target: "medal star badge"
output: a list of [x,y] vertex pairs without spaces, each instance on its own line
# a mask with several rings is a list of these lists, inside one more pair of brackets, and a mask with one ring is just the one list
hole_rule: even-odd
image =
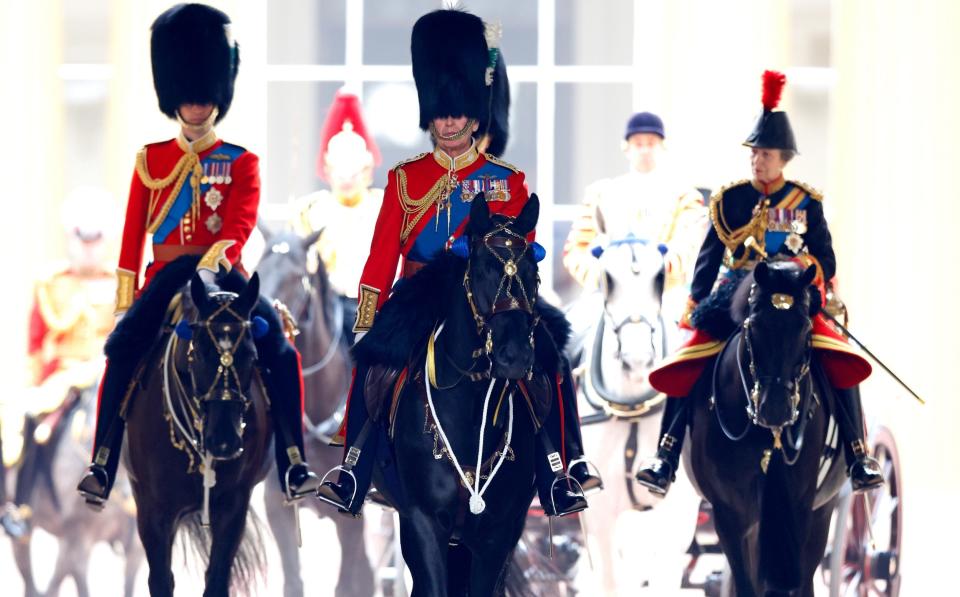
[[798,235],[804,235],[807,231],[807,227],[806,222],[800,219],[796,219],[791,222],[791,228],[792,232]]
[[796,232],[791,232],[787,237],[785,243],[788,249],[795,255],[799,253],[802,248],[804,244],[803,238]]
[[204,200],[207,206],[212,210],[216,211],[219,206],[223,200],[223,196],[219,190],[215,188],[211,188],[205,195]]
[[206,219],[205,224],[206,228],[213,234],[217,234],[222,228],[222,218],[217,214],[212,214]]

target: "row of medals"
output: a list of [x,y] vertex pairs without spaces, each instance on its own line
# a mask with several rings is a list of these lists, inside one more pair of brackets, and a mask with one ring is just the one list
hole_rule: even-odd
[[[227,162],[219,163],[215,162],[213,163],[204,163],[203,166],[204,173],[200,181],[203,184],[231,184],[232,178],[230,174],[231,168],[231,162]],[[207,206],[215,212],[221,204],[223,200],[223,195],[218,189],[211,187],[204,196],[204,201]],[[213,234],[217,234],[222,228],[222,219],[218,214],[213,213],[206,219],[204,223],[207,229]]]

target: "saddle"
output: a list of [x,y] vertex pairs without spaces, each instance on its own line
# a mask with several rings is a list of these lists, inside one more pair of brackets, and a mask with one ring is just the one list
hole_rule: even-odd
[[[405,387],[412,383],[417,389],[416,393],[424,404],[427,404],[425,381],[421,371],[422,359],[426,357],[426,349],[425,344],[409,362],[407,366],[401,369],[387,364],[374,364],[369,367],[363,383],[365,404],[371,420],[386,427],[390,438],[394,438],[396,414],[400,398]],[[531,379],[517,380],[516,385],[527,406],[537,430],[541,427],[549,414],[553,398],[554,387],[550,375],[542,372],[534,375]]]

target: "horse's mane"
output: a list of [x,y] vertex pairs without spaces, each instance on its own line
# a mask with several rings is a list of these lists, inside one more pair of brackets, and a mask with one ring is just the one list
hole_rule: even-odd
[[[725,281],[718,285],[717,290],[698,304],[691,318],[691,322],[695,328],[703,330],[715,338],[724,339],[728,337],[743,324],[750,312],[749,297],[754,281],[754,273],[743,270],[734,270]],[[776,259],[766,263],[770,274],[765,288],[759,290],[765,294],[780,293],[795,294],[798,278],[803,275],[805,268],[801,265],[788,259]],[[820,295],[815,286],[810,286],[808,291],[810,295],[810,304],[814,306],[814,312],[820,304]]]
[[[417,352],[438,323],[446,317],[455,292],[463,292],[462,280],[467,264],[467,260],[445,251],[413,276],[398,283],[392,295],[376,316],[374,326],[351,350],[358,363],[385,365],[394,368],[406,367],[411,356]],[[559,355],[569,338],[571,327],[560,310],[538,299],[535,307],[540,316],[545,333],[538,333],[536,340],[536,359],[538,366],[555,373],[560,362]]]
[[[164,266],[154,277],[108,337],[104,349],[107,358],[114,361],[134,359],[138,360],[152,349],[157,336],[158,322],[163,320],[173,299],[191,279],[195,272],[201,256],[187,255],[178,258]],[[222,289],[239,292],[247,284],[242,275],[235,267],[230,273],[220,279]]]
[[[694,328],[701,330],[718,339],[726,339],[742,324],[743,318],[736,320],[732,315],[735,294],[739,288],[749,289],[750,285],[744,281],[749,278],[752,284],[752,274],[743,270],[734,270],[729,273],[727,278],[720,283],[716,290],[698,304],[691,316],[691,323]],[[746,293],[742,299],[746,301]]]

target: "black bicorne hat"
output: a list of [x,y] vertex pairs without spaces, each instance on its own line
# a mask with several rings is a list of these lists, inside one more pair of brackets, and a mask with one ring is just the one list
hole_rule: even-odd
[[223,119],[231,105],[239,63],[239,50],[229,34],[230,19],[224,12],[202,4],[177,4],[163,13],[152,23],[151,56],[154,84],[161,111],[170,118],[176,118],[179,106],[185,103],[215,104],[219,111],[217,122]]
[[486,26],[479,17],[461,10],[447,9],[430,12],[418,19],[413,28],[411,43],[413,74],[418,94],[420,110],[419,127],[426,132],[434,118],[467,116],[479,122],[479,135],[489,135],[487,152],[499,156],[506,147],[509,129],[508,124],[510,100],[509,85],[502,53],[497,46],[498,32],[495,27]]
[[779,72],[767,70],[763,75],[763,92],[762,97],[763,111],[754,129],[743,144],[750,147],[798,151],[794,134],[786,113],[782,111],[773,111],[778,105],[786,79],[785,75]]

